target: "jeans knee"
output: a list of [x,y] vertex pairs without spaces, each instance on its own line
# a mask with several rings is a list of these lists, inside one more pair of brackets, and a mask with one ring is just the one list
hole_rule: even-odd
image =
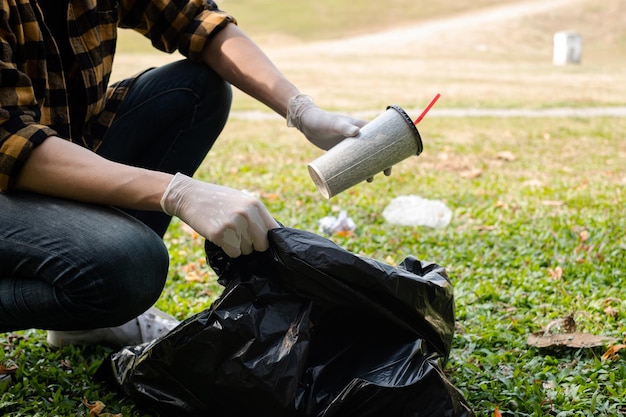
[[187,60],[182,60],[169,65],[173,67],[168,70],[185,80],[191,83],[190,87],[193,92],[198,95],[199,107],[208,109],[207,113],[210,113],[210,117],[215,120],[223,120],[225,122],[228,116],[232,102],[232,90],[231,85],[212,69],[203,63],[198,63]]
[[76,307],[82,305],[85,311],[90,311],[89,323],[98,323],[98,328],[119,325],[144,312],[157,301],[165,285],[169,264],[169,257],[166,247],[158,235],[142,224],[134,227],[120,228],[107,239],[102,240],[96,249],[91,252],[93,266],[84,270],[82,278],[75,279],[76,285],[64,289]]

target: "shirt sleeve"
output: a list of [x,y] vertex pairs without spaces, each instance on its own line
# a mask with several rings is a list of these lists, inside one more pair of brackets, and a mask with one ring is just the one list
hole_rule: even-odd
[[57,134],[54,130],[46,126],[39,124],[40,114],[40,109],[34,94],[33,82],[26,74],[18,70],[13,57],[13,38],[5,21],[0,21],[0,74],[0,191],[8,190],[33,149],[48,137]]
[[202,51],[207,40],[218,31],[229,23],[237,23],[235,18],[221,10],[212,0],[122,0],[120,4],[119,27],[132,28],[150,39],[153,45],[160,50],[170,53],[177,50],[184,56],[194,61],[202,61]]

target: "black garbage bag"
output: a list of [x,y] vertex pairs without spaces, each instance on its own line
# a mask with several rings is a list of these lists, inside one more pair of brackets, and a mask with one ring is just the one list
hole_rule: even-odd
[[127,347],[111,355],[100,367],[98,374],[122,390],[139,405],[167,416],[264,417],[376,417],[473,416],[472,412],[461,394],[444,375],[443,368],[449,354],[454,330],[454,308],[452,287],[443,267],[410,257],[396,267],[350,253],[327,239],[312,233],[286,227],[270,231],[270,250],[232,259],[211,243],[206,244],[207,260],[225,287],[221,296],[210,308],[186,320],[167,335],[151,344]]

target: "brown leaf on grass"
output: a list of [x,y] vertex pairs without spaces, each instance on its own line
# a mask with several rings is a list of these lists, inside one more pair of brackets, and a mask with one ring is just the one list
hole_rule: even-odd
[[190,282],[204,282],[208,281],[209,275],[209,271],[203,266],[206,264],[206,260],[203,258],[199,258],[194,262],[189,263],[180,267],[180,271],[184,276],[185,281]]
[[190,282],[205,282],[205,278],[201,276],[196,272],[194,271],[190,271],[185,274],[185,281]]
[[554,334],[541,331],[532,334],[528,337],[527,342],[528,345],[540,348],[553,347],[560,346],[574,348],[588,348],[601,346],[612,340],[611,338],[585,333],[578,332]]
[[542,181],[538,179],[531,179],[526,181],[522,184],[525,186],[532,187],[541,187],[545,186],[545,183]]
[[604,312],[609,316],[613,318],[618,318],[619,314],[619,310],[611,305],[614,303],[619,304],[617,305],[621,304],[621,300],[617,298],[613,297],[608,297],[610,298],[605,299],[603,303],[605,307]]
[[579,239],[581,243],[587,241],[589,237],[589,232],[586,230],[582,230],[579,235]]
[[104,410],[105,406],[104,402],[99,401],[93,402],[95,403],[91,403],[85,398],[83,398],[82,401],[84,405],[89,411],[89,415],[92,416],[99,416],[102,411]]
[[606,307],[605,307],[604,311],[607,315],[608,316],[612,318],[618,318],[619,316],[619,311],[613,307],[612,306],[608,306]]
[[558,207],[563,205],[564,203],[563,201],[549,200],[546,200],[542,201],[542,203],[543,205],[548,206]]
[[506,202],[499,200],[498,200],[495,205],[496,208],[508,209],[509,206],[508,205]]
[[559,281],[562,280],[563,272],[563,271],[562,267],[558,266],[557,267],[553,269],[549,269],[548,271],[551,279],[555,281]]
[[588,348],[601,346],[613,339],[605,337],[576,331],[576,325],[572,313],[571,315],[551,321],[542,331],[533,333],[527,339],[528,345],[540,348],[553,347],[560,346],[574,348]]
[[72,370],[72,365],[70,360],[68,359],[63,359],[59,361],[59,363],[60,367],[65,370]]
[[502,160],[510,162],[516,160],[516,157],[514,153],[510,151],[501,151],[496,154],[496,158]]
[[281,197],[281,195],[277,193],[274,193],[262,192],[261,195],[262,198],[269,201],[276,201],[280,199]]
[[397,266],[397,264],[393,257],[391,255],[387,255],[385,258],[385,262],[390,265],[395,266]]
[[121,413],[117,414],[108,413],[103,413],[104,408],[106,407],[104,403],[100,401],[95,401],[94,403],[90,403],[86,398],[82,398],[82,402],[89,411],[89,417],[95,416],[100,417],[123,417]]
[[477,225],[473,227],[473,228],[478,231],[492,231],[496,229],[496,226],[490,225]]
[[464,178],[465,179],[473,179],[477,178],[481,176],[483,172],[481,169],[475,168],[471,168],[463,171],[459,173],[460,177]]
[[5,359],[0,362],[0,374],[10,374],[15,373],[18,368],[17,364],[16,364],[10,359]]
[[601,358],[603,362],[607,360],[616,358],[618,356],[617,353],[619,351],[626,348],[626,344],[618,344],[616,345],[611,345],[605,353],[604,353]]
[[184,232],[191,236],[192,239],[198,239],[200,236],[192,227],[187,224],[183,222],[181,222],[181,227]]

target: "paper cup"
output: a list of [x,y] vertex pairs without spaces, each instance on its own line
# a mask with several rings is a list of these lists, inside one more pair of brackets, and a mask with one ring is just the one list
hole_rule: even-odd
[[315,160],[308,164],[308,172],[318,189],[327,199],[379,173],[401,161],[411,156],[420,154],[423,149],[421,138],[417,129],[410,117],[399,106],[391,105],[383,113],[360,129],[360,133],[355,137],[345,139]]

